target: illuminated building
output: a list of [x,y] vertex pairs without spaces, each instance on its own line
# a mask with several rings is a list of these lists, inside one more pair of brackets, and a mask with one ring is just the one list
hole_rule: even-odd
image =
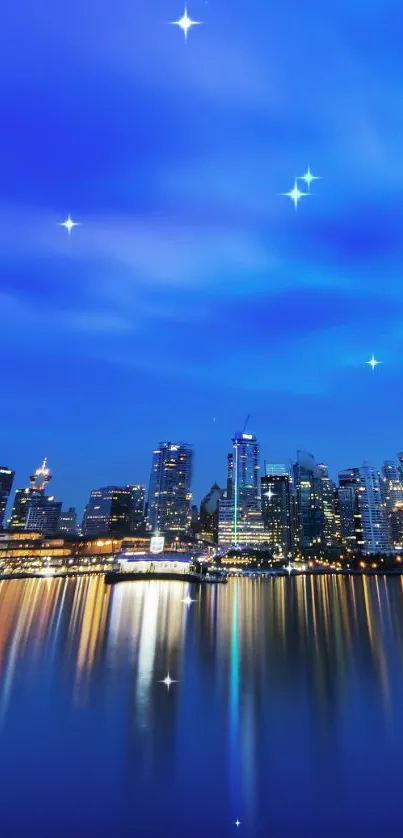
[[360,470],[360,483],[358,495],[358,504],[361,515],[363,535],[363,551],[366,553],[371,553],[386,552],[388,545],[386,527],[386,518],[381,489],[380,479],[377,471],[369,463],[364,463]]
[[325,549],[334,547],[336,543],[336,527],[334,485],[328,473],[328,467],[323,464],[318,464],[321,480],[323,515],[323,542]]
[[77,533],[77,515],[76,511],[74,507],[70,507],[67,511],[63,512],[63,510],[60,515],[58,532],[61,534],[72,534],[72,535]]
[[[268,546],[268,538],[264,528],[261,510],[255,502],[243,501],[238,507],[237,511],[235,511],[235,498],[230,499],[223,499],[219,501],[218,540],[219,547],[234,547],[243,548],[247,547],[256,548]],[[234,540],[234,527],[235,513],[237,516],[237,528],[236,543]]]
[[398,501],[391,512],[390,517],[391,543],[395,550],[403,550],[403,502]]
[[297,461],[293,468],[294,482],[296,497],[296,542],[301,550],[320,549],[325,546],[324,537],[324,515],[322,485],[322,474],[312,454],[305,451],[297,451]]
[[27,525],[31,501],[40,497],[45,498],[45,490],[51,478],[51,473],[45,458],[42,464],[30,477],[30,485],[29,487],[16,490],[9,528],[12,531],[21,531],[26,529]]
[[190,517],[191,486],[193,463],[193,450],[191,446],[185,443],[177,443],[165,442],[160,444],[158,449],[153,452],[152,467],[149,486],[147,518],[147,528],[153,532],[183,531],[189,529]]
[[131,494],[130,528],[130,533],[143,532],[145,528],[145,517],[144,513],[145,497],[145,486],[141,484],[134,485],[128,485],[126,488],[130,490]]
[[403,482],[399,466],[393,461],[385,461],[382,469],[383,479],[381,482],[382,495],[384,504],[386,520],[388,542],[391,547],[395,542],[395,536],[392,530],[392,515],[396,505],[403,502]]
[[202,538],[209,539],[214,543],[218,543],[218,511],[219,501],[224,497],[224,491],[215,483],[212,487],[207,495],[203,499],[200,506],[200,517],[199,515],[200,530]]
[[358,468],[350,468],[339,473],[338,501],[340,521],[341,538],[346,547],[354,551],[362,552],[364,547],[361,512],[358,499],[360,483],[360,473]]
[[226,494],[228,499],[231,499],[233,496],[233,487],[234,457],[232,453],[227,454],[227,490]]
[[3,526],[4,518],[8,502],[12,487],[15,472],[4,466],[0,466],[0,530]]
[[267,541],[274,553],[286,555],[293,550],[293,501],[291,473],[283,466],[283,473],[279,473],[281,467],[276,464],[277,472],[267,474],[261,478],[261,499],[262,517]]
[[16,489],[14,500],[9,529],[12,531],[24,531],[29,510],[29,505],[33,491],[31,487],[23,489]]
[[45,534],[54,534],[58,532],[62,503],[55,501],[54,497],[47,497],[46,495],[33,493],[29,501],[27,518],[26,520],[25,529],[31,532],[39,532]]
[[254,434],[236,433],[233,439],[233,451],[228,457],[228,480],[227,485],[230,489],[231,496],[219,501],[218,522],[218,543],[220,547],[227,546],[257,546],[267,542],[267,537],[264,530],[261,512],[259,477],[259,446]]

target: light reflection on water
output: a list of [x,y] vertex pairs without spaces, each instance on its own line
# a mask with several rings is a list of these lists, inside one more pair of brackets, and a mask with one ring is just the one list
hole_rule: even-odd
[[[180,582],[135,582],[106,587],[101,577],[0,582],[0,747],[8,757],[0,771],[0,802],[11,810],[21,794],[28,805],[12,817],[5,838],[28,829],[63,838],[79,827],[85,835],[132,835],[135,825],[141,838],[164,831],[174,835],[229,835],[238,816],[245,835],[304,835],[340,834],[347,817],[353,835],[371,835],[397,823],[393,791],[403,757],[402,686],[403,650],[403,590],[401,578],[313,576],[264,580],[231,580],[228,585],[192,589]],[[368,784],[375,775],[377,792],[370,809],[356,806],[358,795],[368,794]],[[47,809],[38,805],[37,784],[44,784],[53,804]],[[56,805],[67,796],[81,805],[56,813]],[[168,672],[177,682],[168,690],[161,682]],[[37,777],[28,771],[32,753],[36,754]],[[197,600],[188,608],[182,601],[188,592]]]

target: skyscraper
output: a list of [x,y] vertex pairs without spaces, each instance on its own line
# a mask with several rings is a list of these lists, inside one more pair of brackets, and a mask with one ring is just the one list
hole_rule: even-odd
[[62,502],[56,502],[55,497],[49,497],[41,493],[33,493],[30,498],[28,506],[28,512],[26,520],[25,529],[32,532],[35,531],[49,535],[57,533],[59,529],[59,522],[62,506]]
[[58,530],[60,534],[73,535],[77,533],[77,515],[75,507],[71,507],[66,511],[62,511],[60,517],[59,522],[59,526]]
[[252,434],[236,433],[233,439],[233,451],[228,457],[229,468],[228,472],[231,496],[219,501],[219,521],[218,542],[220,546],[256,546],[264,543],[266,539],[261,514],[259,475],[259,447],[256,437]]
[[[30,527],[35,530],[39,529],[39,525],[41,520],[45,527],[52,526],[60,514],[61,504],[56,504],[54,497],[50,498],[46,496],[45,491],[52,476],[45,457],[42,464],[30,477],[30,485],[29,487],[16,490],[10,524],[10,530],[15,531],[22,531]],[[30,509],[33,502],[34,508],[30,518]],[[45,506],[49,501],[49,507]],[[54,531],[47,529],[46,532]]]
[[361,513],[359,503],[360,473],[358,468],[350,468],[339,473],[338,501],[340,520],[341,537],[344,545],[353,551],[362,552],[364,547]]
[[330,549],[336,546],[336,526],[335,505],[334,484],[328,473],[328,467],[323,464],[318,464],[321,480],[323,515],[323,542],[325,549]]
[[133,486],[120,487],[116,486],[108,486],[91,490],[89,501],[84,512],[82,528],[85,536],[90,537],[108,534],[129,534],[133,532]]
[[153,453],[152,467],[149,486],[147,517],[147,528],[153,532],[184,531],[189,528],[189,524],[193,462],[193,450],[191,446],[185,443],[179,443],[163,442]]
[[268,543],[274,552],[286,555],[293,550],[293,505],[292,482],[290,470],[286,465],[274,464],[265,465],[266,474],[261,479],[261,494],[262,516]]
[[218,540],[218,511],[219,501],[224,497],[224,491],[215,483],[207,494],[203,499],[200,506],[200,514],[199,518],[200,524],[200,530],[202,537],[209,538],[216,544]]
[[324,533],[324,515],[322,485],[322,474],[311,453],[304,451],[297,451],[297,461],[293,468],[295,493],[296,493],[296,540],[301,550],[319,550],[325,546]]
[[358,499],[362,522],[364,549],[364,553],[372,553],[385,552],[388,547],[386,519],[385,510],[383,502],[380,479],[378,472],[368,463],[364,463],[360,470],[360,483]]
[[15,472],[4,466],[0,466],[0,530],[2,529],[4,522],[5,514],[14,478]]
[[11,531],[20,532],[25,530],[29,510],[29,506],[33,492],[32,487],[24,488],[17,489],[15,493],[9,529]]
[[143,532],[145,528],[145,515],[144,511],[145,499],[145,486],[142,484],[133,484],[126,487],[131,493],[130,533]]

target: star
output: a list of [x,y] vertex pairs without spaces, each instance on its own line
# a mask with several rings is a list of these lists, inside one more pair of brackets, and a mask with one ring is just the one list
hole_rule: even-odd
[[185,599],[182,600],[183,603],[187,605],[188,609],[189,608],[191,604],[195,602],[197,600],[192,599],[188,594]]
[[305,193],[300,191],[297,184],[297,180],[295,180],[293,189],[286,193],[281,193],[281,195],[288,197],[293,201],[295,209],[296,211],[299,200],[303,197],[307,196],[310,193]]
[[308,189],[308,191],[310,190],[310,186],[313,181],[322,178],[318,176],[314,176],[311,172],[309,164],[307,170],[304,175],[299,177],[298,179],[304,180],[307,185]]
[[177,21],[171,21],[170,24],[179,26],[183,30],[185,40],[186,42],[189,29],[194,25],[201,25],[202,22],[194,21],[188,16],[187,7],[185,6],[184,12],[182,17]]
[[290,561],[289,563],[286,567],[285,569],[286,569],[289,575],[291,574],[293,569]]
[[266,498],[267,496],[270,502],[272,498],[275,494],[272,490],[270,486],[269,489],[265,494]]
[[241,823],[238,818],[235,822],[236,827],[238,827],[242,824]]
[[168,691],[169,691],[171,684],[176,683],[178,682],[172,679],[171,678],[169,673],[169,671],[167,675],[164,679],[159,682],[162,683],[167,687]]
[[71,218],[70,214],[69,214],[67,220],[59,224],[59,226],[64,226],[67,230],[69,235],[71,235],[71,233],[72,229],[76,226],[80,226],[79,222],[74,222]]
[[366,363],[371,366],[373,372],[378,363],[379,364],[383,362],[376,361],[374,355],[373,355],[371,360],[367,362]]

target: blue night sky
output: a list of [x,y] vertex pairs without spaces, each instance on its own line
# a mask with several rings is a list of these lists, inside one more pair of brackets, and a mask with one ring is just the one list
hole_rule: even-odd
[[[2,398],[1,462],[17,469],[16,485],[21,485],[46,454],[54,474],[52,490],[67,503],[83,507],[92,486],[148,481],[152,450],[161,439],[186,440],[196,447],[194,494],[198,501],[215,479],[223,483],[231,437],[251,412],[250,430],[258,434],[263,460],[293,458],[297,448],[308,448],[333,473],[367,459],[377,465],[403,448],[401,425],[403,206],[403,56],[401,48],[403,13],[397,0],[382,3],[342,0],[318,7],[317,0],[273,2],[266,0],[189,0],[188,14],[206,25],[191,28],[186,44],[180,28],[164,24],[183,15],[183,0],[73,0],[60,4],[44,0],[13,0],[0,22],[0,273]],[[277,194],[290,190],[309,165],[321,177],[295,210],[290,200]],[[69,235],[59,224],[70,214],[82,224]],[[373,355],[384,363],[373,372],[365,363]]]

